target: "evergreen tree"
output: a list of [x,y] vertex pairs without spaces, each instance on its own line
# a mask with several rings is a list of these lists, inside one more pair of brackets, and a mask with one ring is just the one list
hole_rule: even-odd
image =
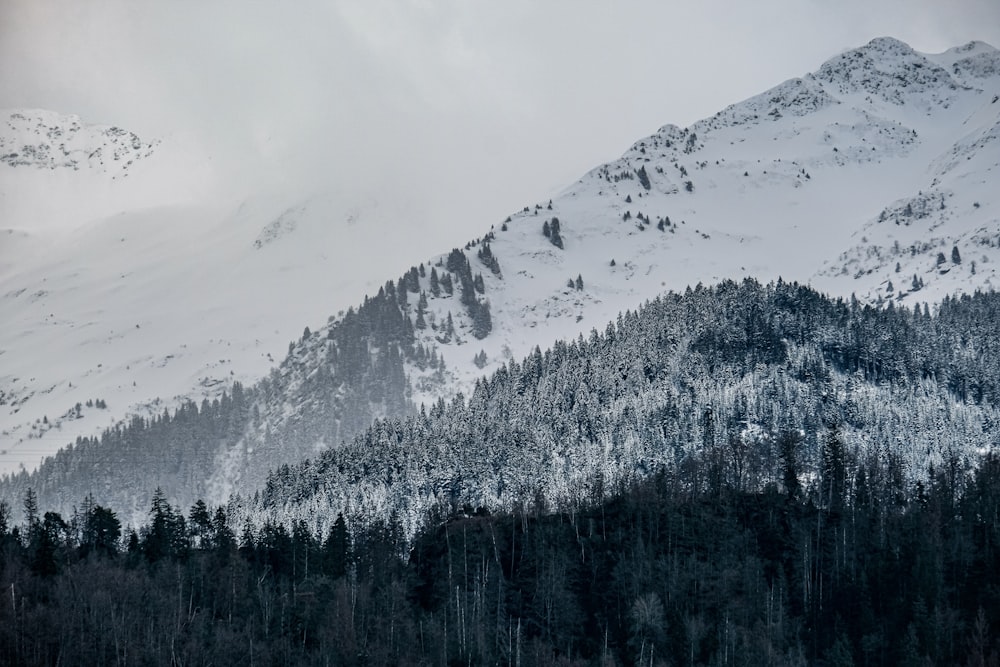
[[636,172],[636,174],[643,188],[647,191],[651,189],[651,184],[647,173],[643,164]]
[[440,297],[441,291],[438,275],[436,271],[436,268],[432,267],[430,277],[430,288],[432,296],[436,297]]
[[323,545],[324,571],[331,577],[335,579],[341,578],[347,574],[351,558],[350,553],[350,541],[344,518],[342,513],[338,513],[337,517],[331,526],[326,540]]
[[561,249],[564,247],[561,235],[560,224],[558,218],[553,218],[549,227],[550,231],[549,238],[552,244]]

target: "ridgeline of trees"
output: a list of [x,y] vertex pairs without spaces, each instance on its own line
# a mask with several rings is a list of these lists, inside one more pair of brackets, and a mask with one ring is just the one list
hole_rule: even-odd
[[[797,430],[780,434],[779,482],[751,492],[733,485],[736,462],[698,456],[682,471],[661,471],[600,501],[584,501],[574,511],[551,512],[539,507],[500,516],[466,506],[434,522],[408,543],[391,521],[353,530],[339,514],[324,533],[313,531],[304,523],[233,526],[226,510],[196,503],[185,516],[155,493],[145,527],[124,534],[114,512],[87,500],[69,521],[50,511],[41,516],[33,493],[25,496],[24,523],[11,526],[7,505],[0,506],[0,663],[8,665],[178,664],[427,665],[480,664],[521,665],[990,665],[1000,658],[1000,457],[988,453],[974,470],[954,459],[929,471],[926,483],[908,484],[877,459],[857,460],[834,429],[825,434],[819,475],[807,482],[800,474],[802,442]],[[719,484],[692,485],[698,477],[721,480]]]
[[819,473],[826,434],[836,426],[849,453],[859,460],[876,459],[905,485],[926,479],[928,467],[954,459],[971,468],[1000,435],[1000,331],[996,326],[1000,296],[984,295],[944,301],[935,317],[920,308],[883,310],[825,298],[808,288],[786,283],[766,286],[749,281],[667,295],[619,318],[605,330],[511,362],[478,383],[471,396],[436,403],[405,419],[380,420],[350,443],[302,463],[275,469],[259,492],[232,499],[234,515],[289,525],[301,519],[316,529],[325,529],[334,510],[356,525],[380,517],[395,516],[408,538],[417,532],[437,506],[445,514],[463,505],[513,513],[535,505],[564,511],[662,471],[684,471],[702,456],[730,462],[706,477],[704,465],[684,477],[696,492],[726,484],[745,492],[755,492],[781,481],[781,433],[801,432],[801,473],[806,479]]
[[[411,418],[380,420],[351,443],[298,465],[276,469],[261,492],[214,508],[197,500],[186,514],[159,489],[153,496],[144,526],[124,529],[115,506],[88,497],[66,517],[50,509],[28,488],[19,517],[0,502],[0,663],[5,664],[555,664],[804,665],[995,664],[1000,657],[1000,461],[996,448],[1000,384],[1000,295],[982,294],[945,300],[933,317],[925,308],[881,310],[829,299],[796,284],[744,281],[663,296],[596,333],[513,362],[479,383],[471,398],[439,403]],[[167,431],[202,418],[200,411],[162,423]],[[155,425],[134,424],[140,436]],[[229,410],[248,398],[233,395]]]
[[[436,298],[450,298],[456,281],[460,289],[460,305],[471,317],[471,335],[482,339],[492,330],[489,302],[479,296],[486,291],[482,275],[474,275],[464,251],[453,250],[445,267],[413,267],[396,281],[389,281],[359,307],[332,319],[322,332],[305,329],[301,338],[290,343],[286,360],[252,388],[236,383],[214,401],[190,402],[151,418],[136,417],[93,438],[81,438],[44,461],[38,471],[17,473],[0,479],[0,497],[9,501],[22,497],[27,488],[33,488],[43,504],[67,512],[75,501],[91,493],[102,504],[113,505],[127,517],[142,516],[149,489],[160,487],[171,501],[186,505],[201,497],[226,497],[229,487],[256,488],[262,484],[268,471],[311,455],[320,445],[333,446],[352,438],[379,417],[398,417],[415,412],[407,372],[422,374],[423,382],[444,382],[445,363],[432,342],[418,342],[414,328],[428,328],[426,289]],[[438,342],[447,343],[456,335],[450,312],[444,321],[429,324],[436,328]],[[487,236],[478,252],[479,259],[499,277],[500,265],[490,249]]]

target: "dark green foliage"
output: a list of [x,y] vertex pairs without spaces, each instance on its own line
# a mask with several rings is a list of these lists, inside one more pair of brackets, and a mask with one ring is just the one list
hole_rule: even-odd
[[469,308],[470,317],[472,318],[472,324],[473,336],[479,339],[483,339],[489,334],[492,329],[492,322],[489,303],[488,301],[480,301],[476,300]]
[[798,433],[790,431],[786,431],[780,434],[778,441],[778,450],[782,467],[782,479],[784,486],[784,490],[789,499],[795,500],[800,497],[802,487],[799,478],[800,468],[798,461],[799,455],[798,450],[802,439]]
[[121,537],[121,525],[114,511],[91,503],[85,504],[85,510],[83,516],[84,523],[80,541],[81,555],[92,553],[107,557],[117,554],[118,543]]
[[647,173],[643,164],[636,172],[636,175],[639,181],[643,188],[647,191],[651,189],[651,184]]
[[107,558],[76,557],[74,531],[49,511],[40,522],[49,532],[45,566],[26,568],[41,558],[25,538],[0,528],[0,586],[7,602],[0,606],[0,661],[4,664],[109,664],[127,653],[130,662],[162,664],[210,661],[214,664],[498,664],[646,664],[662,655],[684,664],[806,664],[847,665],[944,664],[992,664],[1000,655],[1000,572],[994,563],[1000,543],[1000,458],[989,453],[974,471],[943,471],[888,504],[878,500],[896,495],[890,465],[855,460],[845,451],[844,467],[866,472],[865,496],[846,500],[842,520],[811,500],[768,487],[755,492],[691,490],[686,480],[708,473],[709,460],[683,471],[662,472],[603,499],[558,512],[521,511],[494,515],[466,506],[444,514],[405,546],[394,520],[352,530],[340,513],[322,539],[299,521],[290,530],[270,522],[246,530],[242,548],[220,558],[221,536],[212,534],[208,544],[146,564],[117,549]]
[[481,262],[487,266],[494,275],[501,278],[501,272],[499,262],[493,254],[491,249],[489,243],[484,242],[478,251],[477,255]]
[[[72,522],[40,509],[34,493],[25,494],[25,524],[12,528],[0,503],[0,590],[15,603],[0,605],[0,664],[109,664],[126,651],[130,662],[241,664],[257,661],[284,664],[461,664],[648,663],[660,656],[679,664],[900,664],[907,660],[937,664],[988,664],[999,649],[1000,617],[1000,458],[988,451],[996,431],[983,423],[984,453],[960,446],[962,418],[949,421],[948,410],[976,423],[1000,402],[1000,296],[987,294],[944,300],[934,317],[921,308],[880,310],[828,299],[797,285],[744,282],[663,297],[593,334],[503,366],[472,393],[404,420],[381,420],[354,442],[298,466],[277,468],[258,499],[241,501],[260,512],[234,536],[226,512],[195,501],[186,520],[158,493],[154,495],[147,524],[121,548],[110,537],[120,530],[113,513],[87,501]],[[933,436],[947,444],[925,476],[904,468],[906,419],[946,426]],[[354,477],[349,498],[363,500],[365,487],[406,502],[361,521],[320,493]],[[630,465],[628,476],[612,477],[614,467],[599,467],[578,486],[546,476],[552,469],[587,471],[577,443],[588,443],[616,466]],[[421,493],[436,495],[422,530],[404,537],[399,511],[417,508]],[[487,494],[483,482],[514,511],[474,509]],[[291,513],[298,501],[318,510],[280,525],[272,516]],[[866,404],[864,395],[891,396],[899,405]],[[641,450],[642,459],[626,459],[617,443]],[[930,393],[942,402],[904,402]],[[103,532],[106,553],[95,558],[96,543]],[[567,496],[551,492],[555,483],[566,485]],[[880,445],[857,447],[862,437]]]
[[335,579],[341,578],[347,574],[351,559],[350,537],[349,537],[343,515],[338,513],[337,518],[332,525],[322,548],[324,560],[323,565],[325,574]]
[[561,249],[564,247],[563,240],[561,235],[560,222],[558,218],[552,218],[551,223],[549,223],[549,228],[550,232],[547,236],[552,244]]
[[420,275],[417,267],[411,267],[409,271],[404,275],[403,280],[406,290],[410,292],[419,292],[420,288]]
[[962,260],[961,261],[961,256],[957,246],[953,246],[951,253],[951,260],[953,264],[960,264]]
[[[461,291],[460,301],[466,308],[472,323],[473,335],[479,339],[484,338],[492,329],[492,323],[488,301],[480,301],[476,295],[485,293],[485,285],[480,274],[473,277],[468,259],[461,250],[454,249],[450,254],[447,260],[447,267],[450,272],[456,275],[460,285]],[[451,281],[446,285],[442,278],[442,284],[450,294],[448,287]],[[492,252],[487,256],[492,257]]]
[[441,289],[439,279],[436,268],[432,267],[430,277],[430,287],[431,293],[433,297],[440,297],[441,293]]
[[150,512],[150,523],[141,538],[141,543],[140,547],[145,558],[151,563],[167,558],[184,558],[187,554],[190,544],[185,520],[183,516],[175,511],[165,499],[162,490],[157,489],[153,496]]
[[[123,507],[125,521],[135,521],[145,510],[143,500],[152,488],[162,487],[164,498],[183,508],[209,493],[209,474],[215,469],[220,448],[233,448],[241,441],[255,452],[254,459],[235,460],[242,483],[249,489],[263,482],[269,468],[305,457],[320,441],[332,446],[355,435],[379,416],[400,416],[414,411],[403,363],[414,358],[414,322],[426,325],[427,298],[421,293],[414,313],[402,298],[413,288],[420,294],[420,271],[415,266],[396,282],[389,281],[357,309],[351,309],[328,325],[324,337],[306,328],[300,340],[293,342],[288,360],[251,390],[236,382],[216,400],[187,403],[152,418],[135,417],[104,432],[99,438],[81,438],[45,461],[36,473],[23,472],[0,479],[0,498],[20,498],[30,486],[42,501],[69,516],[74,500],[91,493],[100,505]],[[298,407],[292,415],[285,414],[285,401]],[[451,278],[439,282],[447,292],[451,289]]]

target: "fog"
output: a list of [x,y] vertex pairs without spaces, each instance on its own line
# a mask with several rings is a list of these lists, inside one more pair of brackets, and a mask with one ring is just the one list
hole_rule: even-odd
[[250,2],[246,1],[0,0],[0,107],[41,107],[80,115],[85,122],[117,124],[147,137],[185,137],[211,159],[226,188],[296,193],[330,188],[406,203],[416,224],[426,227],[429,247],[442,247],[478,233],[514,209],[549,197],[593,166],[617,156],[635,140],[670,122],[684,126],[725,106],[815,68],[832,55],[881,35],[893,35],[928,53],[978,38],[1000,46],[1000,4],[992,0],[964,0],[956,2],[771,0],[753,3],[600,2],[585,0],[474,2],[459,0]]

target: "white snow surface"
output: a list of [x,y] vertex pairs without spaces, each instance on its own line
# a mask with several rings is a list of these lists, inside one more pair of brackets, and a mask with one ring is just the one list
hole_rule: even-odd
[[[148,141],[116,128],[86,126],[77,118],[34,109],[0,113],[0,391],[0,474],[31,468],[79,435],[94,435],[132,414],[157,414],[185,400],[216,397],[236,380],[251,384],[284,358],[289,342],[377,287],[385,274],[410,261],[422,242],[420,224],[408,224],[415,212],[364,194],[337,190],[293,196],[264,193],[241,197],[213,171],[210,159],[181,137]],[[356,259],[359,252],[369,256],[367,264]]]
[[[683,129],[668,125],[632,146],[619,160],[597,167],[555,198],[512,215],[506,233],[496,224],[492,249],[503,271],[502,281],[483,269],[495,330],[484,342],[466,338],[467,346],[443,346],[443,354],[465,389],[482,373],[469,362],[481,348],[488,355],[487,373],[511,356],[520,358],[535,345],[581,335],[663,291],[726,279],[797,280],[832,294],[873,303],[934,304],[946,295],[997,287],[1000,258],[1000,101],[1000,52],[979,41],[933,56],[918,53],[896,39],[882,38],[829,60],[817,73],[791,80]],[[542,234],[542,223],[558,217],[565,249],[555,248]],[[649,176],[649,191],[634,175],[641,166]],[[582,292],[566,285],[579,275],[584,281]],[[672,225],[659,232],[656,222],[668,216]],[[952,247],[958,247],[961,263],[952,263]]]
[[[496,233],[490,245],[503,274],[497,278],[467,250],[474,271],[483,273],[494,329],[483,341],[472,337],[457,297],[433,298],[425,277],[431,322],[440,323],[452,312],[459,339],[441,344],[433,327],[417,333],[446,359],[452,381],[443,386],[411,377],[417,404],[471,388],[476,378],[538,346],[587,333],[665,290],[728,279],[796,280],[833,294],[874,303],[933,304],[948,294],[995,288],[1000,252],[1000,53],[979,41],[935,55],[921,54],[888,37],[833,57],[816,72],[791,80],[683,129],[669,124],[633,145],[621,158],[590,171],[550,201],[530,202],[506,223],[482,221],[477,233]],[[62,158],[0,167],[0,473],[33,466],[79,434],[89,434],[131,414],[216,394],[234,380],[253,381],[273,366],[306,325],[316,326],[417,262],[438,266],[446,256],[417,257],[420,228],[405,224],[408,212],[344,192],[303,198],[263,197],[203,202],[214,177],[210,163],[177,142],[141,139],[128,174],[83,160],[66,167]],[[372,255],[371,271],[345,277],[336,262],[361,252]],[[556,248],[542,233],[543,222],[558,217],[565,248]],[[45,125],[81,125],[74,117],[19,111]],[[155,186],[180,165],[185,168],[172,182],[191,185],[166,194]],[[90,399],[105,399],[107,410],[83,408],[78,419],[71,408]],[[113,153],[108,135],[98,128],[86,140]],[[483,370],[472,363],[480,349],[488,359]],[[648,191],[635,175],[641,167],[650,178]],[[17,143],[2,139],[0,156]],[[583,290],[566,286],[580,275]]]

